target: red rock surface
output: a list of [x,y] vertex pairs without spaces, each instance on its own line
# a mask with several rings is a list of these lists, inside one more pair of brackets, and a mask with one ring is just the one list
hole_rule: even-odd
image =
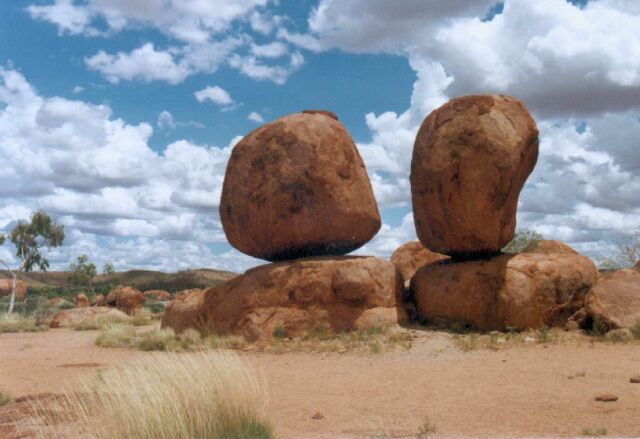
[[593,289],[593,294],[590,294],[587,303],[587,313],[592,318],[597,318],[611,328],[629,328],[640,321],[640,273],[631,269],[622,269],[606,275],[601,278]]
[[419,317],[430,322],[447,325],[456,324],[467,324],[479,330],[505,330],[509,328],[524,329],[538,328],[543,325],[554,326],[564,326],[569,318],[584,307],[585,298],[595,283],[598,275],[596,268],[591,260],[581,255],[520,253],[516,255],[506,254],[489,259],[462,262],[442,261],[425,266],[414,275],[410,288],[415,298]]
[[[405,320],[405,314],[399,301],[402,290],[401,276],[391,263],[374,257],[321,257],[269,264],[252,269],[221,285],[207,289],[203,299],[204,318],[208,329],[214,333],[243,335],[250,340],[271,338],[276,330],[285,336],[299,336],[319,328],[334,332],[392,325]],[[180,295],[166,310],[163,324],[179,330],[197,326],[197,322],[187,326],[183,315],[194,315],[196,322],[202,315],[196,310],[200,299],[199,295]]]
[[349,134],[339,122],[329,115],[316,112],[289,115],[267,124],[251,132],[234,147],[227,168],[221,197],[220,214],[225,233],[232,246],[249,255],[271,261],[283,260],[309,256],[338,255],[350,252],[365,244],[375,235],[381,225],[379,213],[365,166]]
[[148,300],[165,301],[170,300],[171,296],[170,293],[164,290],[148,290],[142,293],[146,300]]
[[[0,279],[0,297],[10,296],[12,290],[12,286],[13,278],[7,278],[5,279]],[[21,280],[17,279],[16,282],[16,295],[15,297],[16,301],[24,301],[26,296],[27,286],[25,282]]]
[[451,255],[466,255],[484,253],[496,253],[514,237],[516,222],[516,211],[520,190],[536,164],[538,153],[538,131],[535,123],[522,103],[510,96],[467,96],[454,99],[431,113],[424,121],[416,137],[411,166],[411,184],[414,218],[419,240],[431,251]]
[[90,303],[88,298],[85,293],[81,293],[76,296],[76,297],[74,301],[74,306],[77,308],[85,308],[90,306]]
[[133,315],[141,310],[145,301],[145,299],[141,292],[135,288],[126,286],[118,286],[110,291],[105,300],[105,304],[109,306],[115,307],[129,315]]
[[394,264],[400,273],[406,286],[407,288],[411,279],[417,270],[423,266],[430,263],[450,258],[446,255],[432,252],[424,247],[419,241],[412,241],[404,244],[394,251],[390,258],[390,262]]
[[128,315],[117,309],[106,307],[93,306],[95,307],[79,308],[75,308],[59,311],[48,317],[48,323],[50,328],[69,327],[73,327],[77,325],[87,325],[97,323],[98,320],[103,319],[127,319]]
[[193,289],[191,290],[186,290],[178,294],[174,300],[170,302],[165,309],[161,324],[162,328],[168,327],[172,328],[179,333],[189,328],[198,329],[202,329],[206,328],[204,309],[204,298],[205,290],[199,289]]

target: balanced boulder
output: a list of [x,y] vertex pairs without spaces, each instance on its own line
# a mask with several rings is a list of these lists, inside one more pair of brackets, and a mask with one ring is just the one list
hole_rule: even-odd
[[405,287],[409,287],[409,282],[417,270],[423,266],[430,263],[449,258],[448,256],[441,254],[432,252],[424,247],[419,241],[412,241],[404,244],[396,249],[391,256],[390,261],[397,268],[401,275],[405,284]]
[[144,297],[140,291],[135,288],[126,286],[118,286],[110,291],[105,300],[105,304],[109,306],[115,307],[129,315],[133,315],[140,311],[145,301]]
[[611,329],[622,328],[629,328],[640,322],[640,273],[632,269],[622,269],[601,277],[587,301],[587,314],[591,320],[597,319]]
[[[21,280],[16,279],[16,285],[15,300],[20,302],[25,300],[27,290],[27,286],[25,282]],[[5,279],[0,279],[0,297],[10,296],[12,290],[13,280],[12,278],[7,278]]]
[[78,325],[83,325],[96,324],[101,320],[124,320],[130,318],[126,314],[119,310],[107,307],[90,307],[86,308],[75,308],[59,311],[55,313],[48,318],[48,323],[50,328],[67,327],[72,327]]
[[464,96],[454,99],[431,113],[423,122],[416,137],[411,166],[411,188],[415,225],[419,240],[431,251],[456,256],[468,257],[479,254],[496,253],[514,237],[518,199],[521,189],[536,163],[538,154],[538,131],[534,121],[522,103],[510,96]]
[[170,302],[165,309],[162,320],[161,327],[171,327],[177,333],[183,332],[186,329],[191,328],[201,330],[206,328],[204,309],[204,300],[205,290],[201,289],[186,290],[178,294],[174,300]]
[[585,298],[595,283],[598,273],[592,261],[585,256],[569,254],[549,254],[522,253],[515,255],[506,254],[487,259],[480,259],[463,262],[451,260],[441,261],[424,266],[414,276],[411,283],[411,290],[415,298],[418,314],[421,319],[440,325],[465,325],[481,330],[505,330],[509,328],[522,329],[538,328],[542,326],[564,326],[570,317],[584,307]]
[[303,113],[289,115],[267,124],[251,132],[234,147],[226,169],[220,205],[220,217],[226,237],[232,246],[249,255],[271,261],[313,256],[346,254],[360,247],[370,240],[380,228],[381,222],[371,185],[363,162],[350,135],[334,115],[319,111],[307,111]]
[[[405,320],[405,314],[399,300],[402,289],[402,279],[392,263],[373,257],[319,257],[262,265],[234,278],[224,284],[208,289],[202,299],[203,313],[185,309],[196,309],[201,299],[197,294],[190,297],[181,294],[167,309],[163,324],[179,331],[202,323],[202,317],[208,330],[220,334],[234,334],[241,335],[250,340],[267,339],[276,334],[283,336],[299,336],[319,328],[334,332],[392,325]],[[191,325],[185,325],[179,314],[187,314],[195,316]]]
[[88,298],[85,293],[81,293],[76,296],[76,297],[74,301],[74,306],[77,308],[85,308],[90,306],[90,303]]

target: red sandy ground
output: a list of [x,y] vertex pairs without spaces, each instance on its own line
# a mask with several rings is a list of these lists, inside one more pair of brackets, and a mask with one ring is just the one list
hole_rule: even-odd
[[[640,344],[591,343],[586,337],[558,344],[521,344],[496,351],[487,350],[459,351],[449,334],[429,331],[418,331],[411,351],[398,350],[382,354],[360,353],[289,353],[283,354],[245,353],[241,354],[266,378],[270,390],[269,417],[281,438],[342,438],[413,437],[426,415],[437,428],[436,437],[579,437],[585,428],[606,427],[609,436],[640,436],[640,384],[630,384],[629,377],[640,374]],[[0,390],[16,396],[41,392],[61,391],[81,375],[95,372],[97,367],[134,362],[147,354],[133,350],[100,348],[94,345],[96,332],[59,329],[41,333],[0,334]],[[620,400],[610,403],[595,402],[594,397],[604,393],[617,395]],[[322,419],[312,419],[316,411],[323,415]]]

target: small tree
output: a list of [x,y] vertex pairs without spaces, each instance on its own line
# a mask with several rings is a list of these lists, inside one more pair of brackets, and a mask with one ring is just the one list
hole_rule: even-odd
[[103,275],[111,275],[115,273],[115,271],[112,263],[110,262],[108,262],[104,264],[102,272]]
[[86,286],[91,288],[93,279],[97,275],[96,265],[92,263],[88,262],[88,258],[86,255],[82,255],[77,258],[77,262],[70,264],[70,268],[71,274],[67,277],[70,283],[77,286]]
[[520,253],[535,245],[544,238],[541,234],[533,230],[524,228],[517,231],[514,237],[506,246],[502,248],[502,251],[506,253]]
[[[18,274],[31,271],[35,268],[45,271],[49,268],[49,261],[41,253],[41,248],[51,248],[60,246],[64,239],[64,226],[55,224],[47,213],[43,211],[38,211],[32,214],[30,222],[20,221],[8,236],[11,241],[16,247],[16,255],[20,261],[19,267],[13,271],[5,261],[0,260],[0,263],[6,267],[13,276],[12,291],[10,297],[9,312],[13,312],[15,301],[15,294]],[[2,235],[0,238],[0,244],[5,243],[6,237]]]

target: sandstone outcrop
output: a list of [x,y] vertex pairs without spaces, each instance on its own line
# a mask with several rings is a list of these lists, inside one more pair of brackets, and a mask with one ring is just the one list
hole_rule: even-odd
[[194,289],[190,290],[186,290],[178,294],[174,300],[170,302],[165,309],[161,324],[162,328],[169,327],[178,333],[182,332],[186,329],[191,328],[200,330],[204,330],[207,328],[204,310],[204,302],[205,290],[199,289]]
[[350,135],[333,114],[313,110],[286,116],[256,129],[243,138],[234,148],[227,166],[220,204],[220,215],[224,231],[230,244],[243,253],[270,261],[293,259],[302,257],[345,254],[358,248],[370,240],[380,228],[381,220],[366,169]]
[[101,319],[105,320],[112,319],[129,319],[128,315],[117,309],[106,307],[89,307],[87,308],[75,308],[59,311],[55,313],[48,318],[48,323],[51,328],[68,327],[73,327],[77,325],[84,325],[95,324]]
[[415,298],[419,317],[431,323],[449,325],[455,323],[469,326],[484,331],[495,330],[539,328],[543,325],[552,326],[564,326],[572,315],[584,307],[585,298],[595,283],[598,275],[596,268],[591,260],[581,255],[521,253],[516,255],[505,254],[488,259],[480,259],[463,262],[441,261],[424,266],[414,276],[411,283],[411,290]]
[[603,276],[599,281],[588,298],[585,311],[591,320],[596,318],[610,329],[623,328],[630,328],[640,321],[640,273],[631,269],[622,269]]
[[[168,308],[162,325],[173,327],[178,331],[197,326],[197,322],[185,325],[183,315],[195,316],[196,321],[203,319],[208,330],[220,334],[236,334],[245,336],[248,340],[267,339],[273,336],[275,332],[288,337],[301,335],[318,328],[336,332],[340,331],[392,325],[405,320],[405,312],[398,300],[403,289],[401,277],[392,263],[373,257],[320,257],[268,264],[255,268],[220,285],[208,289],[202,298],[195,294],[180,294]],[[202,314],[196,310],[202,300]]]
[[170,293],[164,290],[148,290],[144,292],[143,293],[143,297],[144,296],[146,300],[165,301],[170,300],[171,296]]
[[[16,287],[15,300],[20,302],[25,300],[27,290],[27,286],[25,282],[21,280],[17,279],[16,282]],[[0,279],[0,298],[6,296],[10,296],[12,289],[13,278],[7,278],[5,279]]]
[[432,252],[424,247],[419,241],[412,241],[404,244],[396,249],[390,257],[390,261],[399,271],[404,281],[405,287],[409,287],[410,280],[418,269],[427,264],[449,258],[448,256],[441,254]]
[[76,297],[74,301],[74,306],[77,308],[85,308],[90,306],[90,303],[88,298],[85,293],[81,293],[76,296]]
[[133,315],[140,311],[145,301],[144,297],[140,291],[135,288],[126,286],[118,286],[110,291],[105,300],[105,304],[109,306],[114,307],[130,315]]
[[497,253],[514,237],[518,199],[521,189],[536,163],[538,154],[538,130],[528,111],[520,101],[509,96],[467,96],[454,99],[431,113],[423,122],[415,141],[411,166],[411,187],[415,225],[419,239],[427,249],[436,252],[466,258],[481,254]]

